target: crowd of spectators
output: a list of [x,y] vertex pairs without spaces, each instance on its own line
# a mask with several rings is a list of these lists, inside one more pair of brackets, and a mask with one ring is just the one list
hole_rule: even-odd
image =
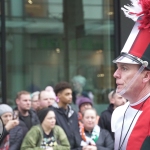
[[[43,90],[32,93],[25,91],[21,91],[17,93],[15,100],[16,106],[13,110],[9,105],[5,104],[0,104],[0,116],[4,127],[2,136],[0,140],[0,150],[40,150],[105,150],[114,150],[114,139],[110,128],[111,124],[110,122],[111,118],[112,111],[117,107],[124,104],[125,100],[113,91],[109,94],[109,98],[113,98],[107,110],[100,115],[98,115],[96,111],[93,107],[93,100],[89,97],[84,95],[80,95],[76,100],[76,104],[78,108],[78,112],[73,109],[71,105],[73,98],[72,86],[66,82],[60,82],[53,88],[49,86]],[[111,106],[112,110],[109,112]]]

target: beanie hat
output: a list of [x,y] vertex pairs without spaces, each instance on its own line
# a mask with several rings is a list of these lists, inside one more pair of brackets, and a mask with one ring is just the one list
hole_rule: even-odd
[[46,108],[39,110],[37,113],[39,119],[41,123],[43,122],[45,118],[49,111],[53,111],[49,108]]
[[44,89],[47,91],[52,91],[53,89],[53,87],[49,86],[48,86]]
[[49,91],[50,98],[52,98],[56,100],[56,96],[54,92],[55,91]]
[[45,91],[48,91],[50,96],[50,98],[52,98],[56,100],[56,95],[52,87],[51,86],[47,86],[45,89]]
[[116,63],[118,62],[132,64],[139,64],[145,67],[150,70],[150,18],[149,14],[150,10],[150,1],[140,0],[131,0],[131,5],[125,5],[122,9],[127,17],[131,18],[132,20],[136,21],[134,26],[123,48],[119,57],[118,57],[112,62]]
[[90,103],[92,107],[93,105],[92,100],[88,99],[90,98],[84,97],[80,97],[79,99],[79,103],[77,104],[79,108],[80,108],[82,104],[86,103]]
[[13,110],[9,105],[5,104],[0,104],[0,116],[1,116],[6,113],[13,113]]

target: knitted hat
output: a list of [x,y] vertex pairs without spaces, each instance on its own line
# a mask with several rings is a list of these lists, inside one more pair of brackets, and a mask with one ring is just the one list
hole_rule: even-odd
[[78,107],[80,108],[82,104],[86,103],[90,103],[92,107],[93,105],[93,104],[91,100],[89,98],[85,97],[80,97],[79,100]]
[[54,111],[49,108],[45,108],[40,110],[37,112],[37,114],[39,119],[41,123],[43,122],[45,118],[49,111]]
[[48,91],[50,96],[50,98],[52,98],[56,100],[56,95],[52,87],[51,86],[47,86],[45,89],[45,91]]
[[54,92],[55,91],[49,91],[50,98],[52,98],[56,100],[56,96]]
[[49,86],[48,86],[44,89],[47,91],[52,91],[53,89],[53,87]]
[[136,22],[125,44],[121,52],[120,56],[113,61],[115,63],[119,62],[123,63],[134,64],[139,64],[145,67],[150,70],[150,14],[149,16],[150,8],[150,1],[142,0],[131,0],[131,6],[127,5],[127,6],[125,5],[122,9],[127,17],[131,18],[132,20],[136,21]]
[[13,110],[9,105],[5,104],[0,104],[0,116],[1,116],[6,113],[13,113]]

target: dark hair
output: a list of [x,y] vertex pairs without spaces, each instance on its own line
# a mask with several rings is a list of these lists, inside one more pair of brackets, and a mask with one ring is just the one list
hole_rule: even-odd
[[56,95],[60,92],[66,89],[71,89],[72,91],[72,89],[71,85],[67,82],[64,81],[59,83],[54,87],[54,91]]
[[46,108],[44,108],[38,111],[37,114],[38,117],[40,122],[42,123],[49,112],[51,111],[55,113],[53,109],[50,107]]

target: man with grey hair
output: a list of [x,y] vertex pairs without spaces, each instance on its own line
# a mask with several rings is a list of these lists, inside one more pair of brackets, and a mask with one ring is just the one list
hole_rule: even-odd
[[31,94],[31,106],[33,110],[38,111],[40,109],[39,100],[39,93],[41,92],[37,91]]
[[116,93],[116,90],[111,91],[108,95],[108,98],[110,103],[107,109],[108,110],[105,110],[101,113],[98,125],[102,128],[108,130],[110,133],[113,139],[114,139],[114,134],[111,129],[111,120],[112,114],[115,108],[119,107],[120,106],[125,104],[126,102],[126,100],[120,95]]

